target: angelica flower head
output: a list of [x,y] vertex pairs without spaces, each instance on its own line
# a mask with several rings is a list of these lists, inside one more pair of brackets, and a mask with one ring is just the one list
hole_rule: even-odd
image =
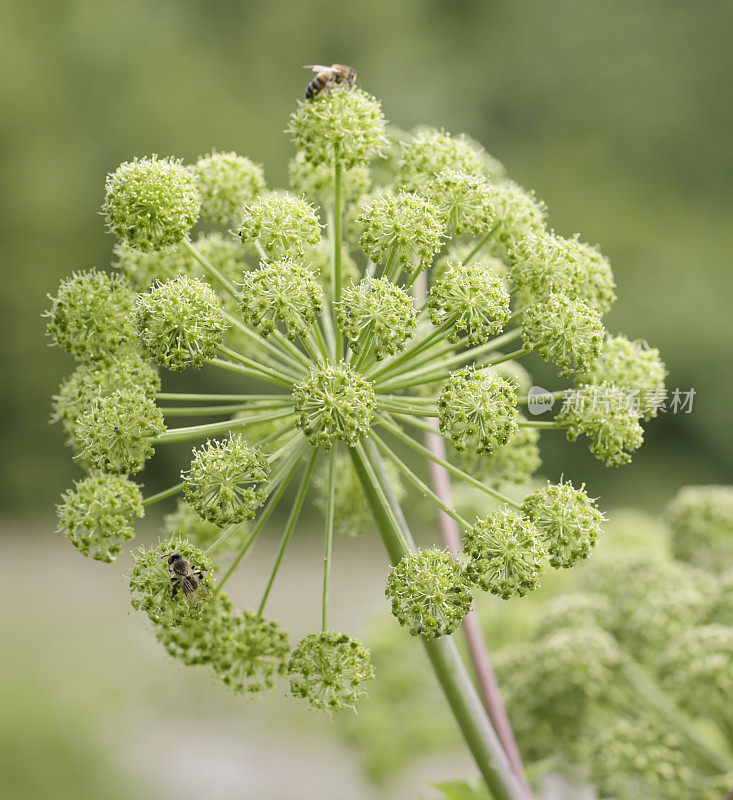
[[201,200],[201,216],[211,222],[227,225],[236,218],[242,205],[250,203],[266,189],[263,168],[249,159],[232,152],[219,153],[213,151],[208,155],[200,157],[191,170],[195,177]]
[[412,139],[404,144],[399,163],[396,181],[396,186],[412,191],[418,191],[436,175],[447,169],[459,170],[469,175],[480,177],[484,176],[483,150],[466,136],[453,136],[445,131],[432,128],[423,128],[418,130]]
[[[296,194],[308,197],[311,201],[328,208],[333,205],[335,186],[333,165],[326,161],[309,161],[304,151],[299,150],[289,163],[288,170],[291,188]],[[345,203],[354,202],[370,190],[371,178],[369,168],[360,162],[351,167],[342,170],[340,178],[341,182],[340,188]]]
[[496,255],[509,262],[513,262],[513,255],[517,246],[527,238],[543,234],[545,230],[545,219],[547,210],[545,204],[537,199],[532,192],[528,192],[511,180],[504,180],[491,186],[490,200],[494,211],[494,223],[491,233],[490,247]]
[[175,159],[163,159],[153,156],[124,163],[107,178],[105,199],[102,209],[109,231],[123,243],[143,252],[162,249],[178,243],[184,239],[199,217],[201,202],[194,175]]
[[273,192],[258,197],[253,202],[245,205],[241,211],[239,234],[243,243],[258,243],[268,254],[271,258],[292,255],[302,256],[307,246],[316,247],[320,240],[320,225],[314,207],[303,199],[284,192]]
[[430,200],[443,218],[446,229],[458,236],[464,235],[481,236],[488,233],[494,225],[495,215],[490,186],[485,178],[456,169],[445,169],[427,181],[421,189],[421,193]]
[[421,636],[428,639],[448,635],[454,631],[471,607],[472,600],[469,583],[460,566],[450,553],[434,548],[404,556],[392,570],[387,581],[386,594],[392,603],[392,613],[402,625],[407,627],[413,636]]

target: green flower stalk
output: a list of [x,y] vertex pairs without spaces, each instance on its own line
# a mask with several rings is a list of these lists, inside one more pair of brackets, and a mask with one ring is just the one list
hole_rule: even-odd
[[[567,568],[590,553],[602,517],[583,490],[562,482],[535,491],[523,504],[501,492],[503,482],[527,483],[539,465],[539,438],[544,431],[565,430],[570,440],[586,434],[596,455],[610,465],[624,463],[641,443],[643,410],[620,406],[637,377],[646,398],[658,395],[663,368],[655,350],[606,335],[601,319],[615,295],[609,264],[595,248],[545,231],[545,205],[504,177],[503,168],[470,138],[423,128],[390,144],[380,102],[360,89],[344,83],[332,85],[296,106],[288,127],[297,150],[289,171],[294,192],[265,190],[262,168],[243,155],[213,152],[189,166],[155,156],[124,163],[108,178],[103,213],[116,241],[113,276],[94,269],[63,282],[48,311],[50,339],[83,363],[54,398],[54,410],[82,464],[94,471],[61,501],[60,528],[81,551],[107,560],[132,536],[130,520],[151,504],[171,502],[162,541],[137,551],[129,582],[135,608],[145,612],[164,648],[185,663],[209,665],[214,676],[236,691],[254,694],[289,678],[291,694],[326,712],[354,706],[374,674],[366,646],[328,626],[333,532],[357,533],[371,518],[392,562],[387,591],[397,618],[424,643],[433,670],[485,782],[497,800],[527,800],[517,750],[490,725],[451,636],[469,609],[474,586],[507,598],[536,589],[546,562]],[[310,494],[324,513],[324,560],[320,626],[291,650],[284,632],[266,617],[266,605]],[[221,590],[273,519],[285,496],[290,508],[260,604],[252,611],[239,611]],[[400,502],[407,483],[464,530],[465,559],[431,546],[417,551]],[[516,361],[535,352],[577,383],[557,418],[540,420],[519,411],[530,398],[531,377]],[[193,461],[180,466],[169,487],[145,496],[125,476],[139,473],[156,451],[178,442],[192,442]],[[443,470],[494,500],[496,511],[471,525],[423,475],[429,460],[433,485]],[[228,393],[162,386],[151,361],[186,380],[205,380],[211,370],[230,380]],[[448,457],[431,445],[437,429],[454,446]],[[613,396],[606,405],[586,403],[599,391]],[[397,453],[403,447],[421,456],[417,464]],[[194,230],[199,217],[219,230]]]

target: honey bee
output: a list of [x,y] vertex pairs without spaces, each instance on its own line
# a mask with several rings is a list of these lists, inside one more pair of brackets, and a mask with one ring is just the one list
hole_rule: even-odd
[[193,567],[185,557],[178,553],[174,553],[169,556],[163,556],[167,561],[171,574],[171,596],[174,600],[180,588],[190,604],[196,605],[200,598],[207,595],[208,591],[203,582],[203,572]]
[[314,99],[324,88],[329,89],[334,85],[340,84],[344,84],[350,87],[356,83],[357,75],[356,71],[352,68],[348,66],[340,64],[332,64],[331,66],[317,65],[309,65],[304,68],[311,69],[318,74],[309,83],[305,91],[305,99]]

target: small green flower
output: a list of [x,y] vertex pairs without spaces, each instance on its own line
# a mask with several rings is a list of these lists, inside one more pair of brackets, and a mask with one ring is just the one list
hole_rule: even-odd
[[[288,169],[291,187],[296,194],[306,196],[323,207],[332,206],[334,201],[334,170],[332,165],[325,161],[315,162],[309,161],[303,151],[298,151],[293,159],[289,162]],[[368,167],[360,163],[350,168],[343,170],[341,176],[341,191],[344,202],[349,203],[355,201],[369,191],[371,183],[371,177]]]
[[474,453],[493,452],[495,448],[503,446],[518,429],[517,393],[513,385],[490,370],[476,370],[471,366],[452,373],[438,396],[438,408],[440,431],[451,440],[455,448],[462,452],[469,451]]
[[489,266],[477,260],[466,265],[449,261],[446,269],[441,278],[436,281],[430,291],[428,302],[431,320],[434,326],[439,327],[452,319],[452,325],[448,333],[449,340],[457,343],[465,332],[468,343],[476,345],[485,343],[492,336],[501,332],[510,315],[510,296],[504,279],[494,274]]
[[[432,284],[437,283],[445,274],[450,266],[461,265],[465,263],[472,263],[475,257],[475,252],[472,256],[476,244],[469,242],[456,242],[449,244],[446,250],[437,256],[430,271],[430,277]],[[509,269],[503,261],[491,255],[485,255],[483,251],[478,261],[485,271],[495,278],[500,278],[508,285],[510,275]]]
[[131,519],[144,516],[142,497],[138,486],[124,476],[101,473],[96,473],[74,483],[74,489],[63,494],[57,509],[60,532],[84,555],[103,562],[113,562],[125,542],[135,537]]
[[366,278],[359,283],[343,290],[341,302],[337,305],[337,322],[355,352],[359,352],[362,344],[371,349],[374,356],[378,361],[400,352],[415,333],[417,315],[411,298],[403,289],[386,279]]
[[201,213],[203,218],[222,225],[228,225],[238,214],[242,205],[250,203],[266,189],[263,168],[249,159],[232,152],[219,153],[212,151],[209,155],[201,157],[190,169],[196,179],[196,183],[201,197]]
[[608,466],[619,466],[631,462],[631,453],[642,445],[644,436],[639,421],[639,413],[634,407],[627,393],[612,384],[604,383],[594,386],[584,387],[570,395],[557,417],[558,423],[566,428],[568,441],[573,441],[583,434],[589,438],[589,449],[594,456]]
[[293,393],[296,422],[313,446],[322,446],[326,451],[332,448],[334,441],[342,441],[352,448],[367,435],[373,419],[377,404],[376,398],[372,384],[360,374],[341,361],[337,364],[327,364],[314,369],[308,379],[294,387]]
[[406,555],[393,567],[388,579],[385,594],[392,602],[392,612],[401,625],[408,627],[411,634],[429,639],[449,635],[455,630],[470,609],[472,601],[470,586],[460,565],[449,552],[435,548],[420,551]]
[[221,527],[238,523],[253,518],[258,508],[264,503],[266,496],[263,486],[271,475],[267,458],[259,449],[247,445],[240,437],[231,435],[229,439],[222,441],[208,441],[201,447],[193,450],[194,457],[189,470],[181,472],[185,483],[185,499],[203,518]]
[[[507,441],[505,445],[498,447],[490,454],[458,453],[458,462],[463,470],[497,488],[506,484],[521,486],[527,485],[542,464],[539,447],[539,430],[529,427],[520,427]],[[517,421],[522,422],[523,418],[520,414]]]
[[151,441],[165,432],[162,413],[151,399],[139,389],[121,389],[108,395],[96,397],[89,410],[79,417],[75,431],[80,457],[98,469],[121,474],[133,474],[143,469],[147,460],[155,452]]
[[426,199],[403,191],[395,194],[385,191],[363,206],[358,222],[364,227],[360,241],[363,250],[373,262],[390,266],[395,261],[409,273],[428,267],[444,241],[444,222],[438,209]]
[[70,443],[74,444],[76,424],[80,416],[88,410],[96,397],[108,395],[120,389],[138,389],[152,399],[161,387],[160,379],[155,369],[137,353],[131,350],[119,356],[115,362],[97,361],[83,363],[61,384],[58,394],[53,397],[53,409],[52,422],[60,421]]
[[[205,550],[220,538],[222,534],[222,530],[217,524],[203,519],[196,510],[183,500],[179,500],[174,510],[163,517],[163,532],[167,537],[176,535],[187,540],[195,546]],[[238,551],[250,535],[249,525],[242,523],[215,549],[217,557],[227,557],[230,553]]]
[[128,282],[120,275],[111,275],[94,269],[86,272],[78,272],[61,282],[56,297],[50,298],[52,302],[50,310],[45,314],[49,319],[46,332],[54,344],[61,346],[76,360],[109,359],[117,353],[134,345],[134,325],[131,314],[134,304],[134,292]]
[[538,303],[526,309],[523,315],[522,335],[526,350],[536,349],[543,360],[556,364],[560,369],[560,375],[568,375],[586,370],[588,365],[598,356],[605,334],[599,313],[580,300],[573,300],[562,294],[552,294],[546,301]]
[[638,398],[640,410],[646,420],[657,416],[658,410],[664,403],[666,398],[665,381],[667,371],[656,348],[650,348],[646,342],[639,340],[631,341],[623,335],[613,337],[608,336],[602,345],[598,356],[588,364],[586,371],[578,377],[578,383],[599,385],[604,382],[609,382],[635,393]]
[[244,321],[256,329],[262,336],[269,336],[276,330],[279,322],[285,326],[287,336],[292,339],[305,336],[309,328],[323,311],[324,301],[322,286],[311,269],[290,258],[285,258],[271,263],[263,262],[258,269],[244,274],[241,285],[240,308]]
[[160,159],[154,156],[123,163],[114,173],[108,175],[106,183],[106,195],[102,210],[106,220],[108,230],[123,243],[144,252],[166,248],[183,240],[198,219],[201,205],[201,201],[194,176],[177,159]]
[[577,561],[588,557],[597,540],[603,516],[584,490],[584,485],[579,489],[575,489],[570,482],[562,482],[555,484],[548,483],[546,487],[537,490],[526,497],[522,505],[522,513],[534,523],[544,541],[551,565],[556,568],[573,566]]
[[469,175],[484,177],[483,149],[467,136],[453,136],[442,130],[431,128],[422,128],[417,131],[412,139],[403,146],[396,179],[396,186],[412,191],[419,190],[436,175],[447,169],[459,170]]
[[[213,595],[213,569],[211,561],[203,552],[182,538],[174,536],[148,549],[141,547],[133,554],[134,562],[129,578],[132,608],[146,614],[155,625],[177,627],[189,618],[201,618]],[[178,584],[169,567],[168,560],[174,553],[185,558],[194,573],[200,573],[201,577],[196,576],[198,586],[193,594],[185,592]]]
[[485,178],[456,169],[446,169],[429,179],[421,189],[421,193],[437,208],[443,219],[446,228],[457,236],[465,235],[482,236],[493,228],[495,215],[490,187]]
[[374,97],[356,88],[336,86],[329,91],[322,92],[313,100],[299,101],[297,109],[291,116],[288,131],[291,135],[296,147],[306,161],[315,164],[333,164],[335,160],[347,169],[367,164],[371,158],[379,154],[386,143],[385,132],[385,120],[380,104]]
[[491,239],[492,248],[497,256],[509,262],[513,261],[512,256],[517,246],[527,238],[541,234],[545,231],[546,205],[536,198],[533,192],[529,192],[511,180],[505,180],[491,186],[491,201],[495,216]]
[[506,508],[500,508],[484,519],[479,518],[471,528],[464,532],[462,540],[465,554],[470,559],[466,570],[468,578],[482,589],[505,599],[515,596],[523,596],[529,591],[539,587],[543,569],[543,561],[547,555],[540,533],[531,521]]
[[692,565],[714,572],[721,572],[733,567],[733,486],[688,486],[681,489],[668,505],[665,514],[671,533],[671,546],[675,557]]
[[175,278],[156,285],[149,292],[137,295],[136,318],[140,345],[156,362],[172,371],[182,371],[189,367],[200,369],[206,361],[216,355],[228,325],[215,292],[209,285],[198,279],[180,275]]
[[308,635],[300,641],[291,654],[287,669],[290,680],[290,691],[293,696],[307,700],[311,707],[331,713],[346,707],[353,708],[358,699],[365,693],[362,684],[374,678],[374,671],[371,663],[369,650],[359,641],[344,634],[327,631]]
[[155,621],[159,623],[154,630],[156,638],[171,656],[188,666],[207,665],[215,668],[228,651],[227,642],[232,618],[235,613],[232,602],[224,592],[215,592],[206,603],[199,604],[196,615],[177,617],[173,626],[166,617],[155,613]]
[[316,247],[320,241],[320,226],[314,207],[301,198],[293,196],[286,192],[274,192],[260,196],[250,204],[244,206],[241,212],[241,220],[239,234],[243,243],[258,242],[271,258],[277,258],[283,256],[302,256],[307,246]]

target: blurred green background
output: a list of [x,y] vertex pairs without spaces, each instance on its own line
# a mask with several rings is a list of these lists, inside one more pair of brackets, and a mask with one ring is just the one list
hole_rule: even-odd
[[[164,797],[166,784],[179,797],[195,796],[207,775],[166,783],[166,769],[187,764],[185,747],[169,764],[149,742],[189,742],[199,713],[212,730],[226,729],[218,752],[239,753],[242,737],[259,740],[241,717],[247,706],[218,695],[165,662],[138,622],[126,616],[121,583],[112,590],[102,565],[85,563],[52,533],[53,502],[76,474],[60,430],[48,427],[49,397],[73,365],[64,354],[45,345],[41,315],[60,278],[77,269],[108,265],[113,244],[98,214],[106,173],[128,158],[154,152],[190,160],[212,148],[233,149],[264,163],[270,186],[283,185],[292,148],[282,129],[308,79],[303,63],[341,61],[356,66],[362,86],[382,99],[387,116],[402,129],[425,123],[469,133],[505,164],[510,175],[546,200],[555,229],[600,244],[615,268],[620,294],[607,326],[659,346],[670,370],[669,386],[697,390],[692,414],[665,415],[647,428],[647,443],[629,466],[613,472],[596,465],[583,445],[571,447],[557,438],[544,441],[545,473],[583,479],[606,505],[637,505],[656,511],[682,483],[729,482],[733,460],[731,340],[733,332],[731,144],[733,110],[730,100],[733,4],[716,0],[671,3],[664,0],[370,0],[364,3],[205,0],[0,0],[0,245],[2,252],[0,367],[0,502],[18,612],[5,617],[0,632],[12,657],[0,679],[13,698],[0,729],[0,771],[18,798],[115,796],[134,785],[138,796]],[[372,797],[339,761],[337,745],[324,731],[322,753],[345,774],[319,783],[319,798]],[[290,757],[303,742],[295,733],[283,745],[279,697],[255,711]],[[363,600],[344,590],[344,605],[361,601],[360,620],[380,602],[382,566],[373,547],[375,582]],[[228,764],[213,760],[236,788],[205,796],[235,798],[241,776]],[[53,788],[29,780],[41,762],[56,776]],[[322,725],[295,710],[287,725]],[[127,675],[143,663],[144,673],[132,686]],[[261,790],[258,797],[292,797],[284,787],[281,794]],[[34,568],[44,590],[33,587]]]

